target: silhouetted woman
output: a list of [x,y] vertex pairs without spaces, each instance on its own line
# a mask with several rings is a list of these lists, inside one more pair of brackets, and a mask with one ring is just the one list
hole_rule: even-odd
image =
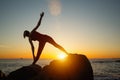
[[[68,54],[66,50],[61,46],[54,41],[50,36],[42,34],[36,31],[40,25],[41,23],[42,17],[44,16],[44,12],[43,12],[39,15],[41,16],[36,27],[30,32],[26,30],[25,30],[23,35],[25,39],[26,35],[29,39],[29,44],[30,42],[31,46],[33,57],[34,60],[32,64],[35,64],[38,60],[44,47],[46,42],[47,42],[53,45],[61,50],[67,54]],[[36,39],[39,43],[39,46],[38,51],[36,57],[34,54],[34,46],[32,42],[32,41],[36,41]]]

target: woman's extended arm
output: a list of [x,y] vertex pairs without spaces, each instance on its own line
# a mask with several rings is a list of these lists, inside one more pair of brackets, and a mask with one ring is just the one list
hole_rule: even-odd
[[32,41],[30,37],[29,38],[29,42],[31,46],[33,57],[34,61],[35,59],[34,50],[34,46]]
[[41,16],[38,22],[36,27],[32,30],[32,32],[38,30],[36,29],[40,26],[43,15],[44,17],[44,12],[43,12],[39,15]]

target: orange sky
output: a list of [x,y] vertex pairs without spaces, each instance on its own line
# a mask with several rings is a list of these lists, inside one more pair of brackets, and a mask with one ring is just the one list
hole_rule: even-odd
[[[13,49],[9,50],[11,49],[7,49],[4,51],[3,49],[3,52],[1,50],[1,53],[3,53],[5,54],[0,54],[0,58],[9,58],[7,59],[12,58],[32,58],[32,53],[29,45],[27,50],[27,48],[25,49],[20,48],[22,49],[16,49],[18,48]],[[69,54],[77,54],[75,53],[79,54],[83,54],[87,56],[89,58],[119,58],[119,55],[113,55],[115,54],[119,54],[117,53],[112,54],[114,53],[112,52],[110,52],[106,51],[108,52],[100,51],[101,52],[95,51],[91,51],[87,50],[89,51],[85,50],[87,51],[83,50],[83,52],[81,48],[81,50],[73,49],[69,50],[68,48],[68,51],[72,52]],[[63,54],[63,52],[53,46],[49,44],[46,44],[45,48],[44,48],[42,53],[40,57],[41,58],[45,58],[50,59],[48,58],[52,59],[50,58],[54,59],[58,58],[59,53],[60,54]],[[36,48],[35,52],[36,55],[37,50]],[[39,46],[34,46],[37,48]]]

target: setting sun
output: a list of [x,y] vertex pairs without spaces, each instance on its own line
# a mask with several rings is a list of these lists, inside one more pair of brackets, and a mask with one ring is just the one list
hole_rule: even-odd
[[65,58],[67,55],[63,53],[61,53],[58,55],[58,59],[65,59]]

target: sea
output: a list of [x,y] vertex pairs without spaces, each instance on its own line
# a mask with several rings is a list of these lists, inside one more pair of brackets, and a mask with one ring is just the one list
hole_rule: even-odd
[[[93,69],[94,75],[94,80],[120,80],[120,59],[90,59],[91,64]],[[0,59],[0,70],[7,75],[11,72],[16,70],[17,69],[21,68],[21,67],[30,65],[31,64],[33,60],[31,59]],[[43,67],[46,65],[47,65],[51,62],[49,61],[53,61],[50,59],[41,59],[36,63]]]

